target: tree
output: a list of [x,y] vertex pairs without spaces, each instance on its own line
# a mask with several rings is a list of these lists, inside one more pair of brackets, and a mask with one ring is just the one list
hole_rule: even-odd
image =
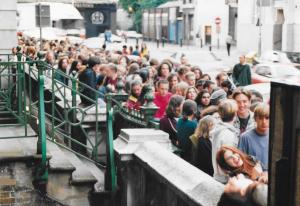
[[142,14],[142,13],[144,9],[154,8],[168,1],[169,0],[119,0],[119,3],[123,9],[127,11],[131,14],[134,15],[134,25],[135,29],[137,32],[141,32]]

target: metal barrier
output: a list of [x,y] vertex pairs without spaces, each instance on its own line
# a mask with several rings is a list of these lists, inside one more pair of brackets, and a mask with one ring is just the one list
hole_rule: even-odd
[[[0,61],[0,114],[9,114],[14,116],[17,120],[17,125],[24,125],[24,137],[28,136],[26,125],[33,122],[37,125],[38,135],[37,150],[37,154],[41,154],[41,160],[37,172],[37,178],[43,181],[47,179],[46,142],[46,138],[58,145],[76,154],[93,162],[100,168],[106,168],[108,176],[106,178],[106,191],[116,191],[116,181],[113,146],[113,133],[118,136],[118,131],[114,128],[118,119],[136,128],[141,127],[158,128],[158,123],[153,120],[153,116],[157,109],[153,102],[153,96],[151,88],[147,86],[146,104],[141,107],[140,111],[130,110],[123,106],[123,102],[127,100],[128,96],[122,92],[124,86],[120,78],[117,86],[118,94],[109,94],[105,97],[107,101],[106,108],[98,98],[98,91],[79,81],[77,74],[69,75],[48,65],[44,60],[31,60],[18,53],[18,61],[8,61],[12,59],[16,60],[16,56],[11,57],[10,55],[5,56],[6,61]],[[100,155],[99,146],[106,139],[106,165],[100,161]],[[84,88],[93,93],[93,98],[80,91]],[[90,105],[84,105],[80,103],[79,98],[90,101]],[[101,130],[107,130],[107,135],[101,134]],[[120,124],[118,129],[125,128],[124,124]]]

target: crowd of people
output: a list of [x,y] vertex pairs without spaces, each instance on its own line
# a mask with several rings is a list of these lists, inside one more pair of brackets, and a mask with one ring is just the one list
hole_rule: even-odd
[[[146,103],[145,94],[145,86],[150,86],[153,92],[154,102],[158,109],[154,116],[155,120],[160,123],[160,129],[168,133],[172,144],[180,150],[180,157],[214,178],[221,183],[226,184],[224,192],[219,205],[232,205],[239,200],[242,206],[251,199],[251,205],[266,205],[265,189],[268,178],[269,106],[258,91],[247,91],[242,87],[251,84],[251,74],[249,66],[245,62],[245,56],[239,56],[240,62],[234,66],[232,77],[221,71],[214,80],[208,73],[203,73],[199,65],[190,65],[187,56],[182,56],[179,62],[174,62],[170,59],[164,59],[160,60],[152,58],[145,42],[130,49],[125,45],[119,50],[111,51],[107,50],[104,44],[100,50],[92,50],[82,45],[69,43],[68,39],[59,41],[43,41],[41,49],[45,54],[45,61],[57,71],[53,74],[56,80],[66,85],[70,84],[63,74],[70,75],[74,72],[78,73],[78,81],[88,86],[80,89],[81,95],[81,104],[88,105],[93,104],[90,100],[95,98],[95,94],[90,88],[98,91],[98,96],[105,104],[105,94],[116,92],[118,77],[122,77],[126,92],[130,95],[124,106],[132,110],[138,110]],[[40,46],[36,40],[19,36],[19,49],[30,59],[35,59]],[[255,192],[259,188],[264,192]],[[18,52],[14,47],[13,52]]]

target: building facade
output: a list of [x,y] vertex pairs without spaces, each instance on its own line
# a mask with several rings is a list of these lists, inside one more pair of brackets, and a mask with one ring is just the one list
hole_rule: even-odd
[[154,41],[158,40],[160,41],[164,40],[173,43],[179,44],[183,39],[183,22],[181,6],[182,6],[182,0],[178,1],[171,1],[161,5],[159,7],[151,9],[147,9],[143,11],[142,28],[142,32],[145,39]]
[[227,35],[230,34],[235,41],[237,34],[236,30],[237,14],[237,5],[231,3],[227,3],[227,5],[224,1],[214,0],[207,1],[205,0],[197,0],[195,6],[195,11],[193,31],[192,33],[194,37],[194,44],[202,46],[205,45],[210,45],[214,47],[225,46],[226,42]]
[[300,52],[300,0],[249,0],[247,1],[238,1],[238,8],[239,17],[238,22],[238,34],[239,34],[237,42],[238,49],[245,52],[251,50],[258,51],[261,49],[262,52],[268,50],[278,50],[292,52]]
[[17,15],[16,17],[17,11],[16,13],[17,8],[17,4],[16,0],[1,0],[0,7],[0,19],[2,20],[0,26],[0,54],[7,54],[11,53],[11,48],[16,46],[17,44]]
[[[39,2],[55,2],[73,4],[77,8],[84,19],[84,25],[86,33],[86,37],[94,37],[99,35],[99,33],[103,33],[106,29],[110,29],[114,34],[116,29],[116,18],[117,0],[39,0]],[[18,3],[36,3],[36,0],[18,0]]]

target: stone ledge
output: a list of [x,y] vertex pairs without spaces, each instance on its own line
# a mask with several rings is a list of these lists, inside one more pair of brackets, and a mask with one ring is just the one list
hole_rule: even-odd
[[140,148],[141,144],[145,143],[146,142],[156,142],[161,145],[161,147],[166,149],[167,150],[171,151],[172,147],[168,134],[160,130],[150,129],[122,129],[121,132],[116,140],[114,140],[114,149],[119,156],[122,161],[128,161],[133,159],[133,154]]
[[137,160],[146,170],[154,175],[156,179],[164,184],[167,184],[169,188],[173,190],[180,197],[191,205],[201,205],[205,206],[216,205],[220,197],[223,192],[224,186],[205,173],[193,166],[188,163],[164,148],[155,142],[146,142],[133,154]]

